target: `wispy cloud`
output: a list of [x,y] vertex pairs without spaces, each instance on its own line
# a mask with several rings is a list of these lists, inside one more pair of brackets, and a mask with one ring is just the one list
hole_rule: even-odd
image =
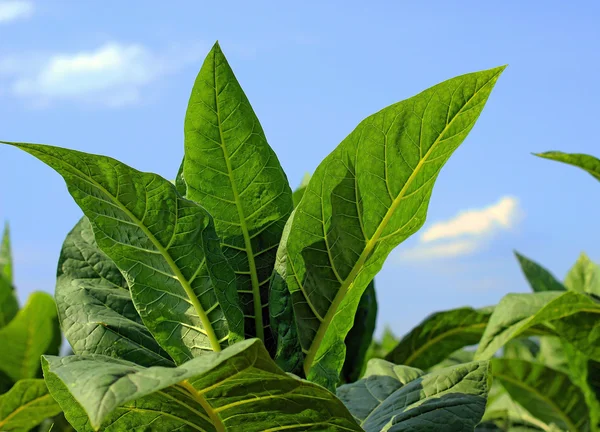
[[[163,53],[156,53],[139,44],[124,44],[112,42],[90,51],[57,54],[38,59],[36,67],[31,68],[32,58],[6,58],[0,68],[0,72],[14,76],[9,88],[13,95],[23,98],[38,105],[45,105],[58,100],[92,103],[113,107],[135,103],[141,100],[142,90],[150,84],[165,75],[175,72],[192,61],[198,61],[206,49],[204,45],[185,50],[173,49]],[[29,68],[18,68],[23,63],[29,64]],[[31,70],[25,75],[19,75],[24,70]]]
[[24,19],[28,18],[32,15],[34,11],[34,7],[33,3],[29,1],[19,0],[8,0],[2,1],[0,0],[0,24],[11,22],[20,19]]
[[421,234],[418,245],[401,251],[398,258],[402,261],[422,261],[434,259],[462,256],[472,254],[482,249],[498,231],[509,230],[517,224],[522,214],[516,197],[506,196],[494,204],[480,209],[471,209],[459,212],[455,217],[445,221],[434,223]]

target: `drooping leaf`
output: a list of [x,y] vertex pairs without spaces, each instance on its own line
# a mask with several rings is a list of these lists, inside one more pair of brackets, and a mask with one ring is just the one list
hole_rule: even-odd
[[481,419],[485,409],[488,390],[491,383],[488,362],[474,362],[442,369],[425,375],[418,369],[406,366],[396,366],[384,360],[374,359],[369,362],[365,377],[354,383],[341,386],[337,389],[337,395],[343,401],[362,427],[367,432],[392,431],[396,432],[409,431],[435,432],[473,430]]
[[42,379],[25,379],[17,382],[7,393],[0,395],[0,431],[7,432],[27,432],[32,428],[42,423],[46,418],[54,416],[61,412],[60,407],[49,394],[46,385]]
[[183,175],[187,189],[187,198],[199,203],[214,217],[216,230],[220,238],[223,251],[236,273],[238,290],[245,317],[245,332],[247,337],[258,337],[272,345],[268,323],[268,284],[274,267],[277,248],[286,222],[293,208],[292,193],[285,174],[276,155],[269,145],[258,119],[217,42],[203,63],[192,90],[185,120],[185,155],[183,165]]
[[582,393],[579,387],[573,384],[568,375],[547,367],[543,364],[514,359],[492,359],[492,372],[495,379],[499,380],[511,397],[533,415],[548,424],[554,423],[563,429],[573,432],[585,430],[589,422],[589,413]]
[[133,304],[127,283],[117,267],[97,246],[91,224],[85,216],[77,224],[65,239],[59,260],[56,290],[55,294],[61,326],[69,343],[77,354],[102,354],[127,360],[146,366],[160,365],[167,366],[175,365],[168,354],[162,349],[144,325]]
[[504,345],[502,357],[506,359],[514,359],[530,361],[536,361],[540,351],[540,346],[533,340],[529,338],[521,338],[517,339],[513,339]]
[[547,270],[535,262],[515,251],[514,253],[518,260],[522,270],[531,287],[534,292],[553,291],[565,291],[566,289],[564,285],[560,282]]
[[312,431],[361,431],[349,412],[335,396],[321,387],[285,373],[274,364],[264,346],[257,338],[240,342],[218,353],[207,353],[175,368],[154,367],[146,368],[125,361],[97,355],[66,357],[45,357],[43,361],[45,377],[51,393],[62,407],[68,420],[80,431],[96,430],[127,431],[151,424],[152,430],[259,431],[293,430]]
[[13,266],[11,246],[10,237],[10,231],[8,222],[6,222],[3,233],[2,240],[0,244],[0,278],[5,278],[11,286],[14,282],[13,277]]
[[12,285],[8,280],[1,276],[0,277],[0,328],[4,327],[13,319],[19,310],[19,306],[15,291]]
[[311,174],[310,173],[306,173],[297,189],[294,190],[292,195],[294,208],[297,207],[301,200],[304,195],[307,186],[311,178]]
[[565,153],[558,151],[550,151],[548,152],[533,154],[539,157],[561,162],[581,168],[598,180],[600,180],[600,160],[592,156],[585,154],[569,153]]
[[[564,292],[549,291],[540,293],[522,294],[507,294],[496,307],[481,339],[476,355],[476,359],[482,360],[491,358],[500,348],[510,340],[520,336],[525,336],[527,331],[539,329],[539,335],[553,335],[557,334],[573,344],[578,349],[595,359],[600,359],[600,347],[597,342],[600,337],[600,303],[596,302],[587,295],[571,291]],[[544,326],[549,323],[551,327]]]
[[578,259],[574,265],[569,271],[565,279],[565,284],[568,289],[579,292],[590,293],[600,297],[600,266],[591,261],[585,253],[581,253]]
[[421,369],[428,369],[440,362],[457,350],[466,346],[477,344],[481,338],[492,312],[492,308],[476,309],[464,307],[447,311],[439,312],[432,314],[426,318],[416,327],[403,337],[396,347],[386,356],[386,360],[399,364],[417,367]]
[[45,145],[14,143],[6,143],[26,151],[55,169],[65,180],[71,194],[91,223],[98,246],[117,266],[126,279],[134,303],[143,321],[158,342],[178,364],[207,351],[217,351],[243,337],[243,319],[238,304],[234,273],[221,252],[211,216],[201,206],[180,197],[172,183],[155,174],[140,172],[112,158]]
[[362,296],[355,316],[353,325],[345,339],[346,351],[346,356],[342,370],[342,382],[355,382],[361,375],[366,365],[367,360],[366,358],[368,350],[371,345],[376,324],[377,312],[377,303],[374,279],[368,286]]
[[286,281],[291,292],[301,343],[306,355],[304,366],[309,378],[330,387],[336,383],[345,358],[345,338],[351,327],[361,296],[391,250],[423,226],[433,185],[440,170],[455,149],[462,143],[478,117],[493,87],[504,67],[464,75],[439,84],[413,97],[390,106],[365,119],[316,169],[297,208],[287,242]]
[[25,305],[8,325],[0,329],[0,372],[7,375],[13,382],[23,379],[36,378],[40,372],[40,355],[45,354],[58,354],[60,346],[61,338],[55,303],[51,295],[41,292],[34,292],[29,297]]

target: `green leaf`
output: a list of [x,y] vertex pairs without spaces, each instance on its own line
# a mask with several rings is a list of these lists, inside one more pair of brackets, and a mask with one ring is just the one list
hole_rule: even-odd
[[297,207],[301,200],[304,195],[307,186],[311,178],[311,174],[306,172],[299,186],[296,190],[293,191],[293,196],[292,194],[294,208]]
[[577,261],[569,271],[565,279],[565,285],[568,289],[579,292],[590,293],[600,297],[600,266],[592,262],[585,253],[581,253]]
[[19,309],[19,305],[13,286],[8,280],[1,276],[0,277],[0,329],[8,324],[16,315]]
[[540,351],[540,347],[534,340],[526,338],[522,338],[518,339],[514,339],[505,344],[503,348],[503,353],[502,357],[506,359],[514,359],[530,361],[535,361]]
[[[481,339],[475,358],[479,360],[489,359],[505,344],[510,340],[525,335],[531,330],[539,330],[540,335],[550,335],[557,334],[573,344],[580,350],[595,359],[600,359],[600,346],[597,346],[600,335],[600,322],[598,318],[600,313],[600,305],[586,295],[571,291],[563,292],[550,291],[530,294],[507,294],[496,307]],[[544,327],[547,322],[551,327]]]
[[183,175],[187,188],[187,198],[199,203],[214,217],[216,230],[220,238],[223,251],[236,273],[238,291],[244,311],[246,336],[270,340],[268,325],[268,286],[275,262],[276,252],[286,222],[293,208],[292,193],[285,174],[276,155],[269,145],[258,119],[217,42],[202,65],[191,93],[185,120],[185,156],[183,164]]
[[570,154],[557,151],[550,151],[548,152],[533,154],[536,156],[564,163],[578,167],[584,170],[598,180],[600,180],[600,160],[590,155],[573,153]]
[[537,357],[537,361],[544,364],[549,367],[564,372],[569,372],[568,361],[563,346],[563,342],[559,337],[553,336],[541,336],[539,342],[539,352]]
[[6,143],[26,151],[55,169],[65,180],[71,194],[91,223],[98,246],[117,266],[126,279],[135,305],[143,321],[158,342],[178,364],[207,351],[217,351],[243,337],[243,319],[238,304],[234,273],[221,252],[211,216],[201,206],[180,197],[173,184],[156,174],[140,172],[112,158],[44,145],[15,143]]
[[373,334],[376,326],[377,310],[377,303],[374,279],[367,287],[360,300],[357,312],[354,318],[354,323],[345,340],[346,350],[346,356],[342,370],[342,380],[345,382],[354,382],[360,377],[366,364],[366,356],[373,339]]
[[492,312],[492,308],[476,309],[464,307],[447,311],[439,312],[430,315],[406,335],[402,339],[398,344],[385,358],[394,363],[417,367],[421,369],[428,369],[440,362],[457,350],[466,346],[477,344],[481,338]]
[[459,365],[459,364],[471,362],[474,360],[475,351],[468,350],[464,349],[459,349],[453,353],[448,357],[427,370],[430,372],[451,366]]
[[2,238],[0,245],[0,278],[5,278],[11,285],[14,283],[13,276],[13,265],[11,248],[10,237],[10,231],[8,222],[6,222]]
[[7,393],[0,395],[0,430],[4,432],[27,432],[32,428],[42,423],[46,418],[54,416],[61,412],[60,407],[49,394],[46,385],[42,379],[26,379],[18,381]]
[[583,394],[579,388],[572,383],[568,375],[547,367],[543,364],[513,359],[492,359],[492,369],[494,378],[500,381],[511,397],[533,415],[548,424],[553,423],[564,429],[574,432],[583,431],[589,422],[589,415]]
[[[175,368],[153,367],[147,368],[125,361],[97,355],[69,357],[43,357],[44,374],[51,392],[63,409],[68,420],[79,430],[129,431],[152,423],[152,430],[259,431],[293,430],[312,431],[361,431],[350,413],[335,396],[319,386],[285,373],[274,364],[260,340],[252,339],[240,342],[218,353],[207,353]],[[88,421],[85,417],[89,417],[90,428],[84,427]]]
[[51,295],[41,292],[34,292],[29,297],[25,305],[8,325],[0,329],[0,357],[0,371],[7,375],[14,382],[23,379],[34,378],[40,375],[40,355],[45,354],[58,354],[60,346],[61,338],[55,303]]
[[336,383],[345,358],[344,340],[350,329],[361,297],[370,282],[381,268],[386,257],[396,246],[418,230],[424,223],[428,204],[435,179],[452,152],[461,144],[473,126],[504,66],[494,69],[460,76],[437,85],[411,98],[387,107],[364,120],[317,168],[297,209],[287,242],[286,281],[292,296],[301,345],[306,354],[304,368],[309,378],[332,388]]
[[547,270],[535,262],[515,251],[514,253],[518,260],[524,275],[528,281],[531,287],[534,292],[553,291],[565,291],[566,289],[564,285],[560,282]]
[[367,432],[392,431],[396,432],[407,431],[463,431],[472,430],[480,421],[484,413],[490,381],[488,362],[474,362],[442,369],[425,375],[418,369],[406,366],[396,366],[384,360],[375,359],[370,361],[364,378],[354,383],[341,386],[337,389],[337,395],[343,401],[362,427]]
[[60,254],[55,296],[62,329],[71,346],[77,354],[102,354],[127,360],[146,366],[160,365],[173,366],[173,362],[167,353],[162,349],[142,322],[133,304],[127,284],[117,267],[97,246],[91,224],[87,218],[83,217],[66,237]]

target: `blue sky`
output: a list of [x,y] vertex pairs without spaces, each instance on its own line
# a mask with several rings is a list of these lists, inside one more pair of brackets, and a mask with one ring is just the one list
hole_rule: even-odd
[[[444,167],[436,183],[424,229],[393,251],[376,280],[380,307],[378,333],[386,324],[402,335],[431,312],[465,305],[482,306],[496,303],[505,293],[528,290],[511,250],[515,249],[543,264],[562,279],[581,251],[600,261],[598,225],[600,185],[581,170],[533,157],[530,152],[557,150],[600,155],[596,127],[600,113],[600,26],[600,3],[592,1],[417,2],[413,1],[200,2],[118,1],[89,2],[0,0],[0,139],[50,144],[112,156],[138,169],[174,178],[183,152],[183,120],[191,86],[207,52],[218,38],[293,186],[297,185],[365,116],[456,75],[508,64],[473,131]],[[57,260],[64,237],[81,215],[58,175],[30,156],[15,149],[0,147],[0,219],[12,223],[16,280],[22,302],[32,290],[53,291]]]

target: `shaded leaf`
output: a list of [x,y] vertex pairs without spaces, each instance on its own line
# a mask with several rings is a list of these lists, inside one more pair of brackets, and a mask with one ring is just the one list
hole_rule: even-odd
[[18,301],[13,287],[9,281],[3,277],[0,276],[0,328],[5,327],[15,316],[19,309]]
[[85,216],[76,225],[64,241],[59,260],[56,290],[55,294],[61,326],[69,343],[77,354],[102,354],[127,360],[146,366],[160,365],[167,366],[175,365],[168,354],[161,348],[144,325],[133,304],[126,281],[115,264],[98,248],[91,225]]
[[600,160],[592,156],[585,154],[570,153],[565,153],[558,151],[548,151],[548,152],[533,154],[539,157],[548,159],[564,163],[578,167],[584,170],[598,180],[600,180]]
[[28,152],[53,168],[64,177],[71,194],[91,223],[98,246],[117,266],[126,279],[135,305],[143,321],[158,342],[178,364],[210,350],[218,350],[243,337],[243,319],[238,304],[234,273],[221,252],[211,216],[201,206],[182,198],[171,183],[156,174],[140,172],[112,158],[49,146],[33,144],[7,143]]
[[183,175],[187,188],[187,198],[199,203],[214,217],[216,231],[220,238],[223,251],[237,276],[237,289],[244,312],[246,336],[269,340],[268,344],[272,344],[268,324],[268,286],[275,262],[276,252],[285,224],[293,208],[292,195],[287,179],[275,153],[268,144],[258,119],[217,42],[202,65],[191,93],[185,120],[185,155],[183,165]]
[[568,373],[569,371],[568,361],[563,347],[563,342],[559,337],[553,336],[541,336],[539,343],[539,353],[537,357],[537,361],[557,370]]
[[514,253],[518,260],[523,273],[534,292],[553,291],[565,291],[566,289],[564,285],[560,282],[547,270],[535,262],[515,251]]
[[452,366],[458,365],[464,363],[472,362],[474,359],[475,351],[463,349],[459,349],[453,353],[445,359],[428,369],[429,372]]
[[336,383],[345,358],[344,340],[350,329],[361,297],[370,282],[381,268],[386,257],[396,246],[418,230],[424,223],[428,204],[435,179],[452,152],[462,143],[478,117],[493,87],[504,67],[460,76],[437,85],[413,97],[385,108],[362,121],[357,127],[317,168],[297,209],[287,242],[286,281],[292,296],[301,345],[306,354],[304,368],[310,379],[332,388]]
[[6,393],[0,396],[0,431],[7,432],[27,432],[32,428],[42,423],[46,418],[54,416],[61,412],[60,407],[49,394],[43,379],[25,379],[19,381]]
[[503,348],[503,353],[502,357],[506,359],[514,359],[531,361],[535,361],[540,351],[540,347],[534,340],[526,338],[521,338],[517,339],[514,339],[505,344]]

